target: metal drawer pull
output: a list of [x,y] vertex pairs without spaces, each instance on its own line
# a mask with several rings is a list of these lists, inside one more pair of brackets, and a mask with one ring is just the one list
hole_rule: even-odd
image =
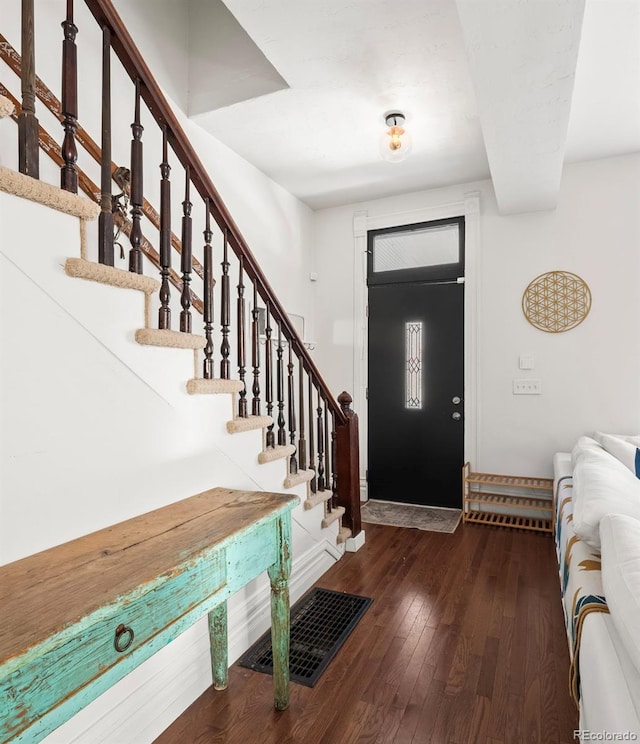
[[134,638],[134,632],[131,627],[121,624],[117,626],[115,632],[114,645],[116,652],[125,652],[131,645]]

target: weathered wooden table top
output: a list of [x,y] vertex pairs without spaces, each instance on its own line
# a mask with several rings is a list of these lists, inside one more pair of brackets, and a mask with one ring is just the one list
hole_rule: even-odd
[[215,488],[197,495],[133,518],[39,553],[0,567],[0,603],[2,618],[0,625],[0,663],[6,662],[103,606],[107,602],[155,580],[160,576],[178,573],[188,567],[206,550],[221,549],[243,530],[291,510],[298,501],[297,497],[280,494]]

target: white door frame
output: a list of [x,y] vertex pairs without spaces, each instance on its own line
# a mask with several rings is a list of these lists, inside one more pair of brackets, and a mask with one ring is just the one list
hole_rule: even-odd
[[354,326],[353,365],[354,373],[353,406],[359,417],[360,425],[360,480],[362,501],[368,497],[366,484],[368,416],[366,395],[367,381],[368,330],[367,307],[367,231],[461,216],[465,217],[464,351],[464,412],[465,420],[464,461],[477,462],[478,435],[480,416],[479,394],[478,333],[480,318],[478,283],[480,272],[480,194],[476,191],[465,193],[463,201],[446,203],[409,211],[389,213],[370,217],[366,211],[355,211],[353,220],[354,256],[354,284],[353,288],[354,308]]

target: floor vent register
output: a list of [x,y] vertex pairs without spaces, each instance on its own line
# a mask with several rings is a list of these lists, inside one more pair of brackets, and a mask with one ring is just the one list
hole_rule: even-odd
[[[290,680],[306,686],[313,687],[323,672],[362,617],[372,602],[370,598],[315,587],[291,607],[290,664]],[[272,647],[269,630],[237,661],[241,666],[265,673],[271,674],[273,669]]]

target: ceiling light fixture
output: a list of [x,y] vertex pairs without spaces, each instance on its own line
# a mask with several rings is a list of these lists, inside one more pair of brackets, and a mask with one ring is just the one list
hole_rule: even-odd
[[385,123],[388,128],[382,139],[381,146],[382,157],[389,162],[402,162],[410,152],[412,143],[411,139],[404,126],[405,122],[405,116],[401,112],[393,111],[384,115],[384,119]]

